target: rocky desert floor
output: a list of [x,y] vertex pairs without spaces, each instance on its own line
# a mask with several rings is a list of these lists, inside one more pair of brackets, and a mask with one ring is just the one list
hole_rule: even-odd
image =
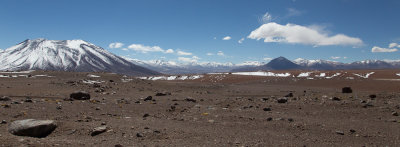
[[[195,79],[179,80],[148,80],[108,73],[86,73],[39,71],[27,72],[0,72],[0,95],[10,98],[0,101],[0,146],[400,146],[400,90],[400,76],[396,75],[400,70],[350,70],[348,71],[312,71],[306,76],[296,76],[308,71],[273,71],[294,75],[285,77],[240,75],[230,74],[207,74]],[[54,120],[58,127],[47,137],[40,138],[12,135],[7,129],[13,121],[24,119]],[[91,95],[90,100],[70,100],[70,94],[77,91],[85,91]],[[107,131],[92,136],[93,128],[105,126]],[[342,87],[351,87],[353,93],[342,93]],[[342,73],[331,78],[325,78],[337,74]]]

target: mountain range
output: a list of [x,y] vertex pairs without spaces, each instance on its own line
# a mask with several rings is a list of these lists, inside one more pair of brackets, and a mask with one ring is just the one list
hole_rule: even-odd
[[279,57],[272,60],[268,63],[264,65],[260,66],[233,69],[232,71],[236,72],[241,71],[248,71],[271,70],[339,70],[344,69],[342,70],[349,69],[393,69],[400,68],[400,61],[367,60],[362,61],[358,61],[350,63],[343,63],[334,61],[322,60],[308,60],[300,58],[291,61],[283,57]]
[[238,64],[229,63],[205,62],[199,62],[179,63],[171,61],[157,60],[146,61],[125,57],[121,57],[113,54],[104,49],[93,44],[82,40],[52,40],[40,39],[30,40],[28,39],[16,45],[4,50],[0,50],[0,71],[41,70],[70,71],[83,72],[110,72],[124,74],[141,76],[146,75],[169,74],[189,74],[200,73],[223,72],[253,71],[268,70],[328,70],[351,69],[389,69],[400,68],[400,60],[370,60],[358,61],[350,63],[343,63],[334,61],[322,60],[310,60],[299,58],[291,61],[283,57],[276,58],[267,63],[255,61],[250,61]]

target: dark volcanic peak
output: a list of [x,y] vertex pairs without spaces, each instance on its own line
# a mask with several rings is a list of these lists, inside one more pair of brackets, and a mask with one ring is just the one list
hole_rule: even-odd
[[270,61],[268,64],[264,65],[265,69],[279,70],[296,69],[301,69],[301,66],[296,64],[289,60],[284,57],[281,56],[281,57],[276,58]]
[[66,71],[89,72],[110,72],[133,75],[154,75],[158,73],[134,64],[118,56],[111,53],[106,50],[91,43],[81,40],[48,40],[40,38],[41,39],[30,40],[26,40],[18,44],[3,51],[0,55],[0,70],[4,71],[9,70],[13,71],[20,70],[43,70]]

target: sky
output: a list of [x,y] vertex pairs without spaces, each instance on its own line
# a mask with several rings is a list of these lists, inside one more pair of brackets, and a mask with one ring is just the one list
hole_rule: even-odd
[[394,0],[229,0],[106,0],[0,0],[0,49],[6,49],[19,43],[26,39],[45,38],[51,40],[65,40],[80,39],[90,42],[118,55],[141,60],[164,60],[184,63],[189,62],[224,62],[241,63],[247,61],[255,61],[266,62],[281,55],[292,60],[299,58],[310,59],[320,59],[344,62],[350,62],[371,59],[377,59],[400,60],[400,38],[400,0]]

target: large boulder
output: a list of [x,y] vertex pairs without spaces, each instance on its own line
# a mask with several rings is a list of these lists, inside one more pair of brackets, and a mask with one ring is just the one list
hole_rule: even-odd
[[52,133],[56,128],[57,126],[54,120],[40,120],[30,119],[26,119],[24,120],[18,120],[11,123],[10,124],[8,128],[8,130],[11,134],[19,136],[25,136],[36,137],[40,138],[45,137]]
[[82,91],[78,91],[78,92],[71,93],[70,96],[71,99],[80,100],[89,100],[90,98],[90,94],[86,92]]

